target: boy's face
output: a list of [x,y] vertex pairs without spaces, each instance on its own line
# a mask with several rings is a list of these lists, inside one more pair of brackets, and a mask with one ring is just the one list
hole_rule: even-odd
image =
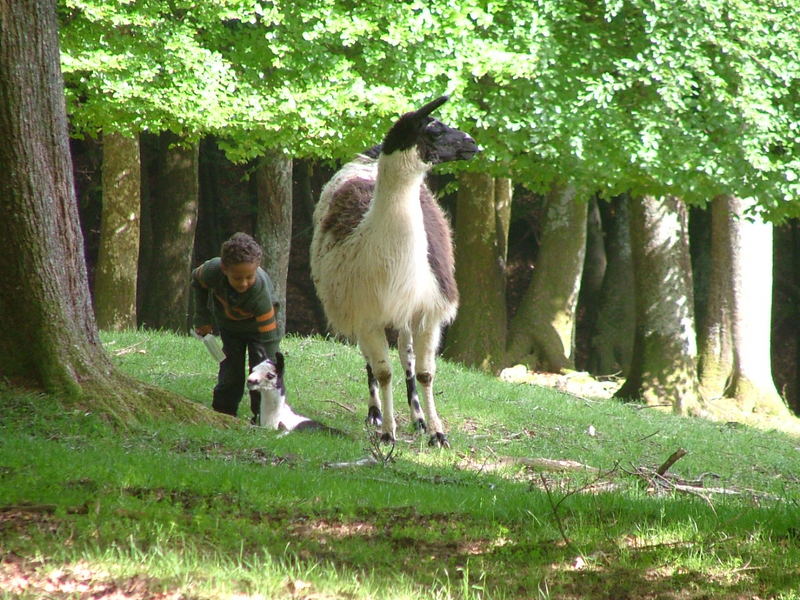
[[221,264],[222,271],[226,276],[229,283],[238,293],[244,293],[253,286],[256,280],[256,276],[258,267],[258,263],[248,263],[247,262],[230,265]]

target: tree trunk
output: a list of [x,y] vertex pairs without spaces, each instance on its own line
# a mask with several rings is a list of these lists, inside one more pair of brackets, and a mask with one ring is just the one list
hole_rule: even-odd
[[773,383],[770,358],[772,295],[772,225],[748,211],[756,204],[740,198],[726,197],[730,230],[729,245],[730,255],[732,326],[734,365],[731,390],[728,395],[734,398],[743,411],[785,416],[790,414],[784,402],[777,392]]
[[651,406],[670,406],[677,414],[696,414],[700,408],[697,377],[697,354],[695,333],[691,266],[688,243],[688,227],[687,210],[682,201],[674,197],[647,197],[642,199],[631,199],[630,208],[631,238],[636,296],[636,328],[633,357],[630,374],[617,396],[623,398],[640,398]]
[[505,269],[511,188],[508,179],[496,180],[491,175],[480,173],[462,173],[459,178],[454,238],[456,250],[456,278],[461,300],[457,318],[448,330],[444,355],[453,360],[494,372],[503,366],[505,350],[507,321],[505,287]]
[[494,179],[494,200],[498,245],[498,255],[502,261],[505,272],[508,255],[508,242],[511,220],[511,213],[513,198],[513,183],[511,179],[499,177]]
[[555,372],[574,366],[574,339],[576,308],[585,254],[586,240],[587,202],[575,201],[576,190],[570,185],[555,186],[548,195],[546,216],[541,239],[540,250],[531,283],[524,295],[509,328],[508,359],[512,362],[526,362],[532,367],[539,367]]
[[286,298],[287,280],[291,243],[292,209],[292,159],[276,151],[270,153],[263,158],[256,173],[258,211],[256,225],[256,238],[264,252],[263,265],[272,280],[276,292],[274,300],[279,303],[278,320],[281,333],[285,333],[286,315]]
[[176,137],[170,134],[163,134],[160,139],[159,166],[148,204],[152,209],[148,213],[148,227],[150,234],[152,251],[146,254],[144,247],[140,253],[142,276],[139,281],[142,288],[141,298],[140,323],[144,327],[182,332],[187,332],[188,324],[189,281],[198,207],[199,182],[198,167],[198,144],[180,145]]
[[67,124],[58,45],[55,3],[51,0],[29,0],[25,2],[3,2],[0,23],[0,136],[4,141],[0,149],[0,257],[0,371],[10,383],[47,390],[59,401],[72,401],[89,410],[102,411],[123,423],[143,416],[187,419],[209,414],[208,421],[224,422],[210,411],[173,394],[132,381],[115,370],[100,343],[90,301],[67,137]]
[[138,264],[140,223],[140,160],[138,136],[130,137],[115,133],[108,133],[103,135],[103,157],[102,180],[103,195],[101,225],[100,245],[95,274],[94,303],[98,327],[102,329],[115,330],[132,329],[136,328],[136,288]]
[[699,342],[699,375],[700,393],[707,402],[724,396],[733,368],[733,353],[731,323],[732,314],[731,295],[731,221],[728,203],[726,197],[716,197],[711,204],[711,249],[710,272],[705,316]]
[[596,328],[597,320],[601,306],[603,282],[608,265],[608,260],[604,240],[603,225],[597,197],[592,197],[588,204],[586,249],[578,303],[578,318],[576,330],[576,365],[578,369],[588,369],[591,362],[591,351],[592,337]]
[[628,201],[627,196],[619,196],[603,207],[603,225],[604,223],[607,265],[599,297],[597,316],[591,342],[591,353],[589,369],[592,373],[601,375],[620,374],[624,377],[628,375],[632,358],[636,317],[633,269],[633,261],[631,251]]

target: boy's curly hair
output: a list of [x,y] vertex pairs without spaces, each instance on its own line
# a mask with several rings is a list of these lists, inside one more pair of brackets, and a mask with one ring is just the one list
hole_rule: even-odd
[[244,263],[255,263],[260,264],[262,256],[262,250],[259,244],[249,235],[245,233],[239,232],[234,234],[226,241],[222,244],[221,251],[221,260],[224,265],[229,266]]

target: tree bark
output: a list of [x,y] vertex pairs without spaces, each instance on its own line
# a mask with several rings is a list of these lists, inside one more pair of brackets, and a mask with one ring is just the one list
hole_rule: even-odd
[[711,204],[711,256],[706,309],[703,328],[699,340],[699,388],[703,398],[708,401],[724,396],[733,370],[733,365],[731,285],[731,221],[728,203],[726,197],[716,197]]
[[574,337],[577,302],[585,254],[586,240],[587,202],[575,201],[576,191],[572,185],[560,185],[553,188],[547,197],[547,210],[541,239],[540,250],[532,280],[521,301],[520,307],[509,325],[508,358],[511,362],[525,362],[531,366],[555,372],[574,367]]
[[199,186],[198,157],[199,146],[195,143],[182,145],[174,135],[162,133],[154,186],[147,204],[152,209],[147,212],[151,248],[142,248],[140,254],[141,275],[140,280],[140,325],[149,328],[186,332],[188,327],[189,280],[195,232],[197,221]]
[[277,151],[272,151],[263,158],[256,173],[256,178],[258,209],[256,224],[256,238],[264,252],[262,264],[272,280],[276,294],[273,300],[279,302],[278,321],[281,334],[285,333],[286,315],[286,292],[291,243],[292,215],[292,159]]
[[578,302],[578,317],[576,329],[576,368],[583,370],[588,369],[591,363],[591,351],[592,337],[595,331],[601,306],[603,282],[608,265],[608,259],[605,247],[603,225],[597,197],[592,197],[587,207],[587,226],[586,249]]
[[111,330],[135,329],[137,324],[136,315],[136,291],[138,266],[141,200],[140,193],[141,167],[138,136],[129,137],[116,133],[108,133],[103,135],[103,156],[102,179],[103,196],[99,253],[95,271],[94,304],[98,327]]
[[58,45],[55,3],[51,0],[3,1],[0,23],[0,135],[4,141],[0,146],[0,254],[0,370],[11,384],[51,391],[54,399],[104,413],[123,423],[145,417],[196,418],[207,414],[206,421],[224,422],[207,409],[170,393],[131,380],[115,371],[101,344],[91,306],[67,138],[67,124]]
[[78,377],[89,375],[94,365],[105,371],[111,367],[101,349],[86,284],[87,278],[66,134],[67,126],[57,40],[54,2],[40,1],[4,3],[0,29],[0,134],[4,141],[0,146],[0,201],[3,217],[0,221],[0,271],[3,275],[0,285],[0,371],[13,382],[31,384],[49,391],[62,391],[75,396],[79,393]]
[[492,372],[498,371],[504,364],[507,322],[505,286],[505,267],[511,191],[509,179],[498,180],[485,173],[465,173],[459,175],[454,239],[456,250],[456,279],[461,299],[458,316],[448,330],[444,353],[448,358]]
[[646,197],[642,199],[631,199],[630,208],[631,239],[636,295],[636,325],[633,358],[630,374],[616,396],[623,398],[639,398],[651,406],[669,406],[677,414],[697,414],[701,408],[697,378],[697,354],[695,333],[691,265],[688,243],[688,220],[686,207],[680,199],[673,197]]
[[772,376],[770,357],[772,298],[772,224],[747,211],[755,207],[755,202],[733,197],[726,197],[725,201],[728,208],[728,222],[730,230],[729,245],[730,258],[733,355],[732,385],[728,395],[735,399],[739,407],[746,412],[755,412],[781,416],[790,416],[788,409],[775,388]]
[[597,316],[591,342],[591,351],[589,369],[593,374],[607,375],[619,373],[624,377],[628,375],[632,358],[636,319],[633,262],[631,251],[628,200],[627,196],[619,196],[603,207],[603,218],[607,264],[599,296]]

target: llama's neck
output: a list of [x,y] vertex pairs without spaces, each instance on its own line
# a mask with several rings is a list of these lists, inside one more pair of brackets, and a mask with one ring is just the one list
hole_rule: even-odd
[[424,181],[427,170],[427,166],[419,160],[416,148],[396,152],[390,155],[381,155],[378,163],[374,197],[368,218],[377,219],[391,219],[395,227],[402,227],[403,221],[409,221],[417,226],[421,226],[422,214],[419,199],[419,190]]

